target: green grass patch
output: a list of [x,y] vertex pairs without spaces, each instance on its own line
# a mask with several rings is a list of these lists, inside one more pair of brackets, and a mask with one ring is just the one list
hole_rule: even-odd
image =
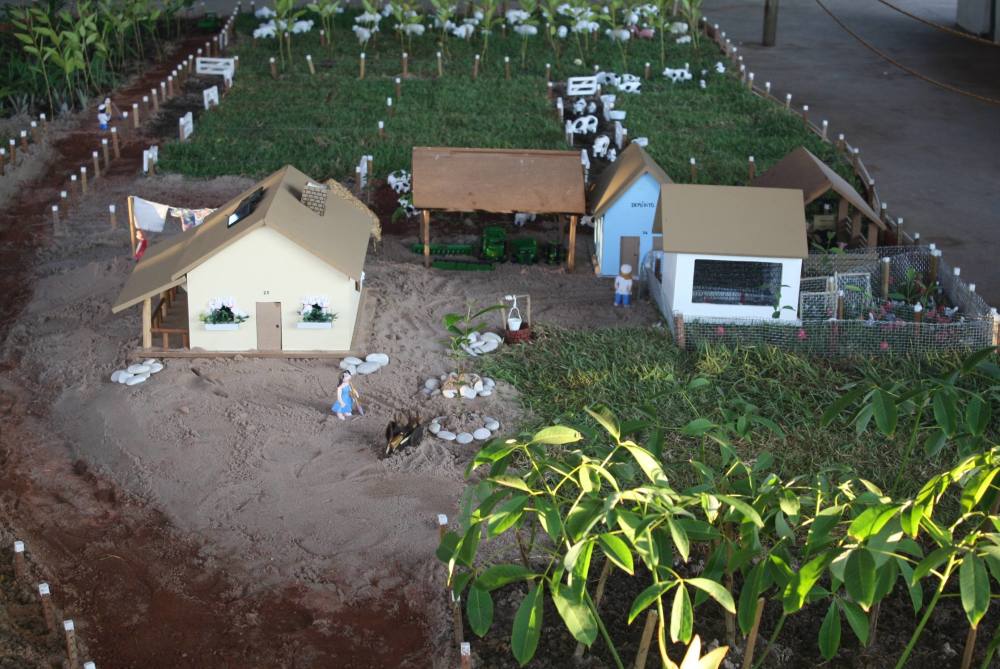
[[[241,58],[234,86],[220,106],[198,117],[194,137],[185,143],[169,142],[161,149],[161,169],[202,177],[238,174],[257,178],[291,162],[315,178],[349,178],[362,155],[373,154],[376,175],[409,167],[412,146],[431,145],[500,148],[566,149],[563,131],[545,94],[545,63],[552,63],[554,80],[593,72],[593,66],[641,75],[648,60],[654,73],[639,95],[618,94],[618,108],[629,112],[624,124],[632,137],[649,137],[651,154],[677,182],[690,181],[689,157],[698,159],[700,183],[745,184],[748,156],[753,155],[762,171],[790,150],[803,144],[825,159],[833,159],[833,150],[804,128],[800,118],[746,90],[730,74],[720,75],[713,70],[721,55],[706,39],[699,48],[674,44],[668,35],[666,65],[677,68],[689,61],[696,80],[676,85],[661,78],[659,40],[633,40],[625,62],[617,47],[603,36],[587,47],[571,38],[559,42],[559,57],[541,34],[526,40],[494,31],[476,81],[471,78],[474,54],[482,52],[481,40],[442,39],[434,30],[401,44],[390,30],[392,19],[383,20],[383,31],[366,49],[366,79],[358,80],[360,46],[351,30],[354,13],[339,15],[332,46],[320,47],[318,31],[292,37],[293,60],[280,66],[279,79],[271,79],[268,59],[279,55],[276,40],[258,40],[255,47],[248,35],[259,22],[245,14],[237,22],[241,37],[233,52]],[[393,79],[401,74],[401,54],[409,53],[409,74],[398,100]],[[437,79],[436,51],[444,53],[444,78]],[[311,53],[318,73],[310,77],[305,56]],[[512,78],[505,80],[504,57],[510,57]],[[387,115],[386,97],[393,97],[395,116]],[[707,89],[699,89],[700,70],[706,70]],[[385,121],[386,137],[378,138],[377,121]],[[522,46],[527,46],[522,67]]]
[[[843,393],[845,387],[866,377],[903,381],[924,378],[955,367],[958,356],[933,359],[883,358],[860,361],[840,361],[806,358],[775,349],[710,347],[689,354],[678,351],[668,333],[641,327],[583,331],[543,328],[532,345],[504,347],[499,354],[477,360],[481,373],[514,384],[530,417],[525,430],[559,422],[593,424],[582,409],[600,402],[612,408],[623,422],[642,419],[646,410],[665,431],[664,462],[680,466],[690,458],[704,459],[701,447],[717,453],[711,441],[694,448],[690,437],[682,436],[683,427],[701,416],[719,424],[730,423],[749,413],[778,424],[784,432],[784,438],[757,422],[746,438],[736,442],[741,457],[750,460],[766,450],[776,457],[778,473],[788,478],[846,466],[876,484],[889,486],[896,478],[909,429],[903,430],[893,439],[882,437],[873,428],[858,434],[854,425],[840,418],[826,428],[820,427],[820,416]],[[948,450],[939,459],[915,457],[905,480],[915,483],[925,479],[955,456]],[[671,466],[674,475],[685,476],[689,467]],[[707,383],[690,384],[695,378],[708,379]],[[981,391],[989,385],[983,376]]]

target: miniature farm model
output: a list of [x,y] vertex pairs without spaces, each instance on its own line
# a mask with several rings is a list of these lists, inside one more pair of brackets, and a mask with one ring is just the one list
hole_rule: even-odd
[[494,213],[520,213],[568,215],[570,220],[567,260],[567,267],[572,270],[575,265],[576,228],[579,216],[585,213],[584,176],[579,154],[573,151],[520,150],[414,147],[412,153],[413,177],[413,206],[422,210],[422,237],[425,267],[431,265],[430,224],[431,210],[460,212],[479,211]]
[[633,142],[623,151],[615,162],[610,164],[588,188],[588,206],[593,217],[594,233],[594,261],[597,274],[608,277],[618,275],[621,264],[627,264],[634,268],[640,268],[642,260],[655,248],[659,248],[659,234],[653,232],[655,216],[661,185],[672,183],[669,177],[639,144]]
[[662,251],[653,253],[649,264],[655,277],[650,280],[651,293],[665,315],[681,314],[684,318],[796,320],[802,260],[808,256],[802,194],[797,190],[721,186],[662,184],[653,232],[662,234]]
[[292,166],[287,165],[216,210],[200,225],[152,245],[132,273],[111,310],[115,313],[142,304],[142,348],[151,349],[154,335],[160,335],[163,351],[169,354],[172,342],[186,348],[218,352],[257,351],[335,352],[350,351],[362,301],[363,271],[369,238],[379,230],[377,217],[348,191],[334,181],[318,185]]
[[[880,232],[885,231],[886,225],[868,202],[853,188],[849,182],[804,147],[799,147],[788,154],[770,169],[753,180],[751,186],[766,188],[788,188],[802,190],[804,197],[804,204],[808,205],[832,190],[838,197],[838,206],[836,216],[832,221],[824,221],[821,215],[813,218],[810,232],[819,234],[827,230],[835,233],[836,241],[854,246],[864,241],[869,247],[879,246]],[[862,219],[866,222],[863,232]]]

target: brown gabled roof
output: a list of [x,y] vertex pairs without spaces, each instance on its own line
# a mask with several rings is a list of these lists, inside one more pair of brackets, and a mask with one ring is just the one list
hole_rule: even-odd
[[653,232],[662,232],[662,249],[667,252],[707,255],[748,256],[771,258],[805,258],[808,254],[804,208],[801,191],[789,189],[679,184],[663,184],[653,226]]
[[[142,260],[137,264],[111,309],[116,313],[183,282],[188,272],[205,262],[228,245],[263,226],[270,227],[353,279],[361,279],[369,237],[374,232],[373,223],[374,215],[345,189],[330,189],[324,215],[319,215],[300,201],[302,189],[312,180],[294,167],[286,166],[256,184],[214,211],[202,224],[151,246]],[[251,213],[230,226],[227,221],[243,200],[259,189],[264,188],[263,197]]]
[[585,199],[583,169],[578,151],[517,150],[429,147],[414,147],[412,153],[413,206],[419,209],[433,209],[455,211],[484,211],[498,213],[523,212],[585,214]]
[[618,157],[616,161],[607,166],[590,186],[587,195],[589,212],[595,216],[600,216],[641,176],[647,173],[651,175],[661,184],[673,182],[662,168],[656,163],[642,147],[635,143],[630,143]]
[[882,229],[886,227],[878,215],[858,192],[840,175],[804,147],[799,147],[788,154],[766,172],[755,178],[751,184],[756,187],[779,188],[792,188],[801,190],[804,195],[804,203],[808,204],[832,189],[846,200],[866,217]]

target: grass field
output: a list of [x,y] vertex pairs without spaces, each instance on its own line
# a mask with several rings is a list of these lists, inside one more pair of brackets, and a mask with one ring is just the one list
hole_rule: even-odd
[[[332,47],[320,47],[318,30],[293,37],[293,61],[283,68],[277,81],[270,77],[268,58],[278,54],[275,40],[258,40],[255,46],[248,35],[259,22],[250,15],[241,16],[237,24],[241,37],[234,51],[241,58],[235,86],[220,107],[197,118],[195,136],[186,143],[168,142],[161,151],[161,168],[194,176],[240,175],[260,176],[291,162],[316,178],[348,178],[362,155],[373,154],[376,175],[409,166],[410,149],[417,145],[566,149],[563,132],[545,96],[545,63],[553,63],[553,80],[592,72],[595,64],[609,70],[625,71],[620,51],[604,37],[585,50],[570,39],[562,41],[558,60],[542,35],[524,40],[494,31],[476,82],[471,77],[474,54],[483,48],[478,38],[471,42],[450,38],[444,48],[444,77],[438,80],[435,52],[441,49],[439,35],[429,32],[403,45],[387,30],[366,48],[366,79],[358,80],[359,45],[350,29],[353,14],[339,16]],[[627,71],[641,75],[646,61],[652,62],[653,76],[640,95],[619,95],[618,107],[629,112],[625,125],[632,137],[648,136],[652,155],[676,181],[690,181],[689,157],[698,159],[700,183],[745,184],[748,156],[754,155],[760,171],[803,143],[821,157],[832,159],[833,149],[805,130],[799,118],[743,89],[734,77],[713,71],[720,54],[707,40],[699,48],[674,44],[668,35],[666,63],[675,68],[689,61],[696,80],[674,85],[659,75],[659,40],[635,40],[629,46]],[[403,81],[401,99],[396,99],[393,79],[401,74],[401,51],[409,52],[409,78]],[[314,59],[318,74],[310,76],[305,57],[308,52]],[[512,79],[505,81],[503,57],[511,58]],[[707,89],[700,89],[697,80],[701,69],[706,70]],[[377,137],[377,121],[386,121],[386,138]],[[386,97],[394,97],[395,116],[387,115]],[[521,67],[521,46],[526,46],[525,67]]]
[[[627,328],[586,331],[547,330],[531,345],[505,349],[499,355],[478,359],[483,373],[512,383],[519,390],[521,402],[530,413],[532,422],[521,427],[525,430],[558,422],[591,423],[582,409],[599,402],[610,406],[623,421],[643,419],[644,408],[655,416],[654,423],[664,429],[664,460],[673,476],[687,476],[689,458],[704,459],[703,454],[691,451],[691,437],[682,437],[682,428],[695,418],[704,417],[718,424],[737,423],[744,414],[750,429],[748,437],[736,441],[741,456],[751,460],[767,450],[777,459],[776,471],[788,478],[846,466],[887,489],[896,481],[908,432],[903,430],[893,439],[881,436],[873,428],[858,435],[854,425],[842,419],[820,428],[820,416],[850,385],[867,377],[902,382],[924,378],[955,367],[958,357],[923,360],[906,358],[839,361],[807,358],[773,349],[706,348],[692,353],[679,352],[668,332],[652,333],[649,329]],[[954,452],[946,449],[939,458],[914,458],[897,492],[912,493],[911,487],[954,459]],[[975,388],[981,391],[990,386],[987,377],[977,377]],[[783,436],[768,428],[768,420],[781,427]],[[712,452],[718,451],[710,442],[705,446]]]

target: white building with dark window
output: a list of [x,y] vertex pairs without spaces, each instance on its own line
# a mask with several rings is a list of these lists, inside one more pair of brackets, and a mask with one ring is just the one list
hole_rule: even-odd
[[787,189],[673,184],[662,184],[653,231],[660,235],[661,248],[650,255],[644,267],[652,296],[668,319],[678,311],[686,321],[698,319],[727,320],[797,320],[802,262],[808,253],[802,190]]

